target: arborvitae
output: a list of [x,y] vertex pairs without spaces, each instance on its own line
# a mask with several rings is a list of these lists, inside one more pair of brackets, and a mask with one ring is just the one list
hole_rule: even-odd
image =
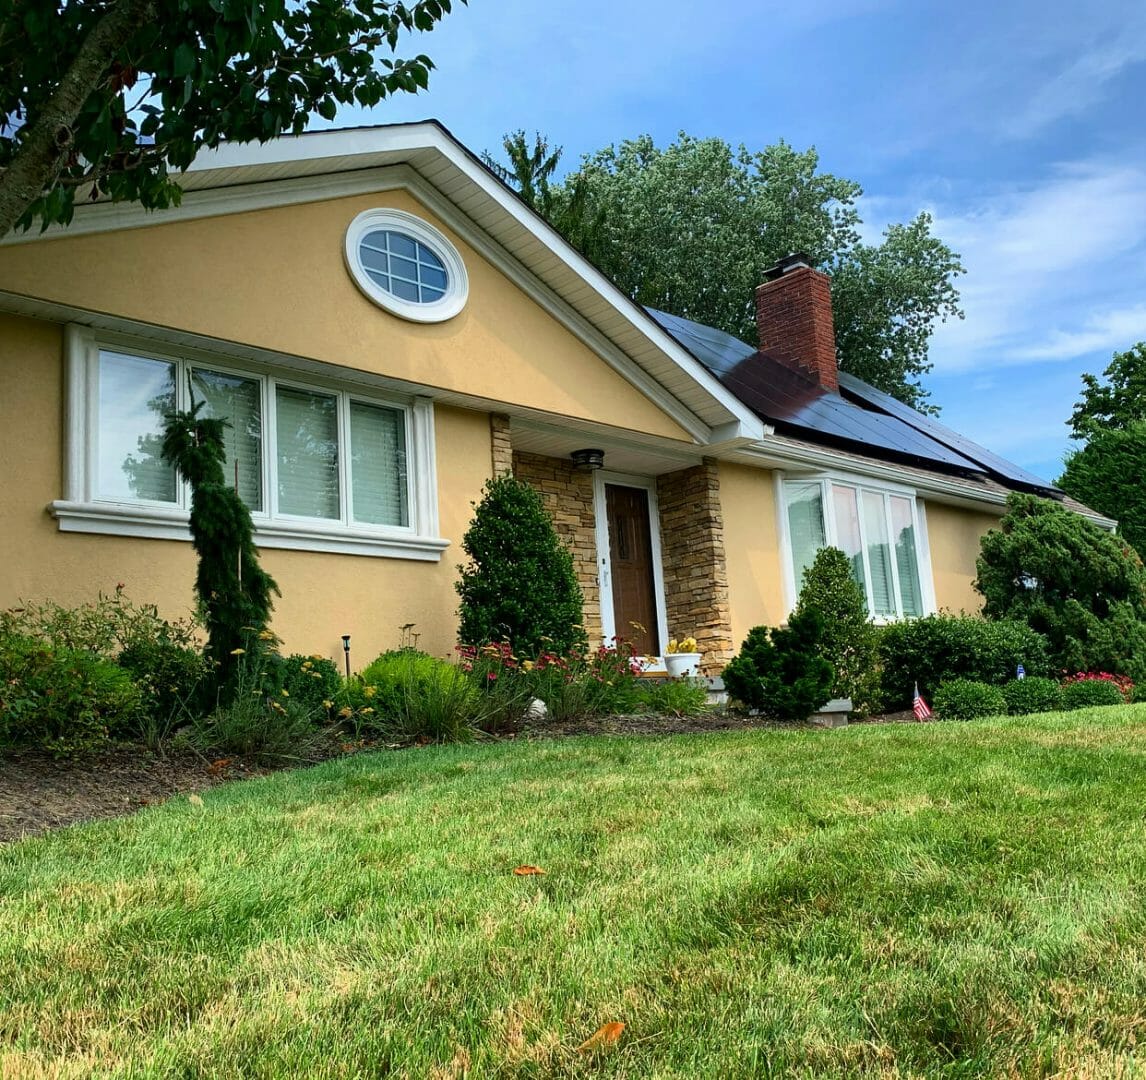
[[190,531],[199,560],[195,588],[202,617],[208,633],[207,656],[216,663],[223,694],[230,692],[241,657],[263,648],[272,607],[271,594],[279,591],[275,581],[260,567],[250,512],[235,489],[226,483],[223,433],[228,424],[224,419],[203,418],[199,414],[205,403],[200,401],[187,411],[173,413],[166,418],[162,455],[191,486]]
[[459,568],[461,576],[456,586],[461,599],[459,637],[463,644],[478,646],[491,642],[508,641],[521,657],[532,657],[543,651],[565,652],[586,642],[582,621],[583,597],[573,567],[571,554],[557,535],[539,494],[528,484],[507,475],[488,481],[462,545],[471,562]]
[[805,573],[795,610],[797,615],[811,608],[819,612],[825,622],[820,655],[832,664],[836,674],[833,692],[836,697],[852,699],[854,710],[862,714],[873,712],[879,706],[880,680],[877,632],[868,615],[863,591],[853,576],[851,562],[840,549],[830,546],[821,549]]

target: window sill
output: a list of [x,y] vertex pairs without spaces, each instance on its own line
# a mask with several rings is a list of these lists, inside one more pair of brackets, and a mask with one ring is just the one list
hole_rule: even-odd
[[[376,532],[301,523],[275,523],[255,521],[255,542],[261,548],[284,549],[437,562],[450,543],[448,539],[423,537],[402,533],[381,534]],[[57,520],[61,531],[182,541],[190,541],[189,514],[183,510],[112,503],[79,503],[60,500],[51,504],[50,511]]]

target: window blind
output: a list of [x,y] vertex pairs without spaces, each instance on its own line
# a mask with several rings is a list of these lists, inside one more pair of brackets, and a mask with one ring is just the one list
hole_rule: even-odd
[[175,363],[100,350],[99,359],[97,481],[99,497],[115,499],[140,499],[170,503],[176,503],[178,491],[174,466],[163,461],[161,454],[164,418],[175,409]]
[[404,414],[399,410],[355,402],[350,402],[351,486],[354,520],[364,523],[403,526],[409,525],[407,489],[407,462]]
[[902,614],[910,616],[922,616],[923,606],[919,574],[913,515],[910,501],[905,498],[892,496],[890,500],[892,525],[902,604]]
[[874,614],[884,616],[895,616],[896,610],[887,527],[884,495],[864,490],[862,495],[868,558],[871,576],[871,594]]
[[833,485],[832,490],[833,509],[835,517],[836,545],[848,558],[851,564],[852,575],[865,597],[865,603],[870,604],[868,598],[856,489],[839,485]]
[[237,462],[237,487],[240,497],[251,510],[263,510],[262,473],[262,425],[260,384],[258,380],[201,369],[193,369],[191,376],[193,400],[207,402],[203,414],[228,421],[223,435],[226,452],[225,477],[228,485],[235,486]]
[[812,564],[819,549],[825,545],[825,535],[822,490],[820,483],[789,483],[784,485],[786,500],[796,588],[800,589],[807,568]]
[[278,509],[282,513],[322,519],[338,519],[340,515],[340,493],[338,471],[338,431],[337,398],[279,385],[276,389],[276,420],[278,483]]

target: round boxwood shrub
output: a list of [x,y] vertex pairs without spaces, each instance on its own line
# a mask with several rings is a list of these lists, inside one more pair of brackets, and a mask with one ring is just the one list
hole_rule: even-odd
[[1006,714],[1007,710],[1007,701],[1001,688],[986,683],[964,679],[954,679],[942,684],[935,693],[933,704],[935,714],[942,720],[969,720]]
[[1119,705],[1124,703],[1124,698],[1120,689],[1113,682],[1102,679],[1085,679],[1068,683],[1063,688],[1063,707],[1069,710],[1096,706]]
[[1036,676],[1013,680],[1003,686],[1003,691],[1009,713],[1013,715],[1024,715],[1042,712],[1057,711],[1063,709],[1063,692],[1059,684],[1053,679]]
[[266,656],[263,674],[263,691],[271,697],[283,696],[282,690],[300,706],[321,715],[328,710],[326,702],[334,702],[342,687],[342,678],[335,664],[327,658],[317,655],[292,654],[285,657],[277,654]]

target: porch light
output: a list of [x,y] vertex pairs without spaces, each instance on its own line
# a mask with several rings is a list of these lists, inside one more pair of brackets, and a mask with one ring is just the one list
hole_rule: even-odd
[[604,451],[597,449],[582,449],[571,452],[570,456],[576,468],[591,471],[601,469],[604,464]]

